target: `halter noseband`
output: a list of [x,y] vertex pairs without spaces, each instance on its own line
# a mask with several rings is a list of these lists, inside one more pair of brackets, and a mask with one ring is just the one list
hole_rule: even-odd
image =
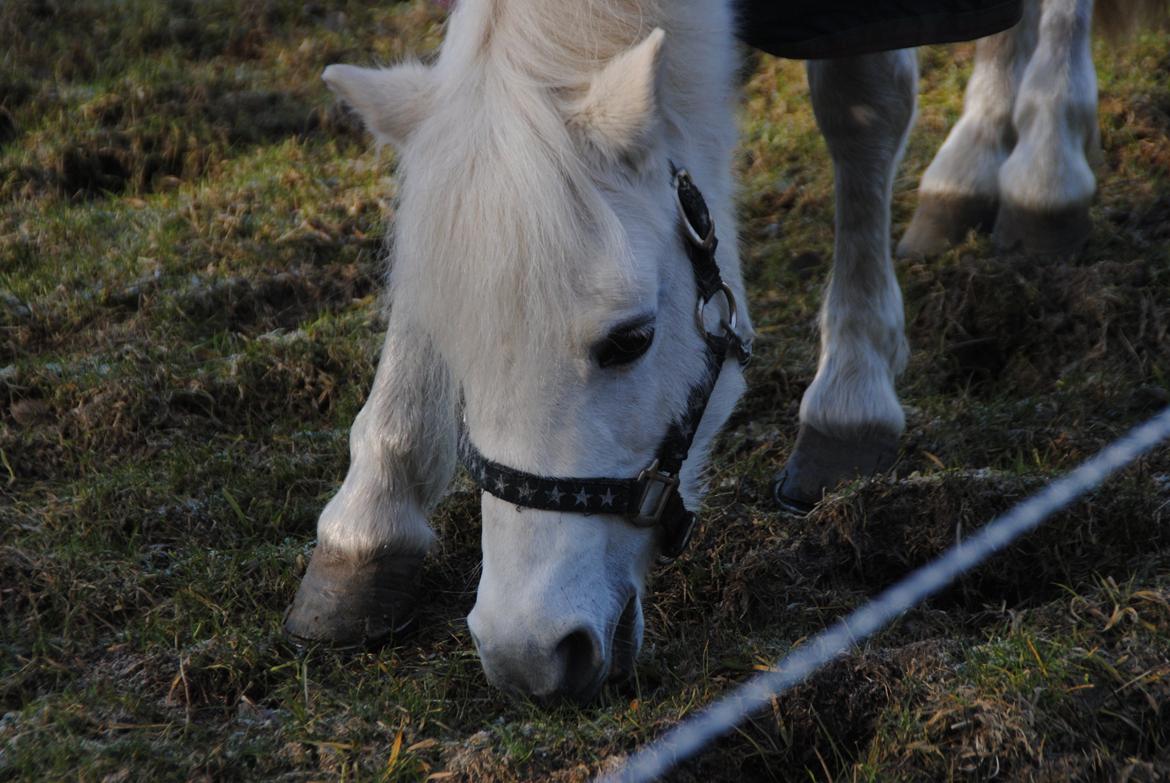
[[[679,490],[679,476],[725,361],[734,358],[743,366],[751,357],[752,345],[737,334],[737,303],[732,291],[722,278],[715,256],[718,242],[713,221],[703,197],[686,171],[672,168],[680,231],[697,285],[696,325],[706,344],[707,365],[702,380],[691,389],[685,414],[670,424],[652,462],[633,479],[546,477],[520,471],[485,458],[466,436],[463,440],[461,460],[475,483],[484,491],[520,507],[571,513],[620,515],[637,527],[661,527],[660,560],[668,562],[680,556],[690,541],[697,517],[684,506]],[[721,322],[721,334],[707,332],[704,319],[705,306],[721,292],[726,299],[728,319]]]

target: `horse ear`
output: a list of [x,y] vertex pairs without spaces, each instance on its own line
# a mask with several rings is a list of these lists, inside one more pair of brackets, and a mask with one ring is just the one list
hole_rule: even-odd
[[665,32],[657,28],[641,42],[611,60],[583,86],[579,96],[569,103],[567,109],[569,127],[579,131],[601,152],[612,158],[627,157],[642,144],[654,125],[656,118],[655,97],[661,50]]
[[418,63],[406,63],[389,69],[371,69],[339,64],[330,65],[323,71],[322,78],[333,92],[359,113],[370,132],[381,142],[401,146],[429,112],[433,87],[433,75],[429,68]]

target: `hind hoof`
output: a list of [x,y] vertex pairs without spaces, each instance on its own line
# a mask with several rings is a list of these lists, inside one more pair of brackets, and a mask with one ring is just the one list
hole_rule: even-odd
[[341,650],[352,650],[376,648],[409,632],[413,624],[423,557],[421,553],[393,553],[382,551],[363,557],[343,553],[317,545],[293,602],[286,613],[283,626],[286,636],[298,646],[322,644]]
[[833,489],[843,481],[885,472],[893,465],[897,456],[899,436],[889,432],[876,432],[860,438],[841,439],[829,436],[807,425],[802,424],[793,451],[784,467],[774,480],[773,496],[778,506],[789,513],[803,515],[809,513],[822,498],[825,492]]
[[995,198],[985,196],[920,193],[917,207],[911,222],[896,249],[896,255],[901,258],[925,258],[939,255],[953,245],[962,241],[970,230],[990,231],[996,217],[997,203]]
[[1049,211],[1004,204],[998,211],[993,234],[994,245],[1001,251],[1018,251],[1034,255],[1074,256],[1083,246],[1091,233],[1091,220],[1088,204]]

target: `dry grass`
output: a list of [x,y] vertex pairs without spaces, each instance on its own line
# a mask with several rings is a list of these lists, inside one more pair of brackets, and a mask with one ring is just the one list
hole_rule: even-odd
[[[334,108],[316,76],[328,61],[388,61],[435,46],[442,22],[431,3],[184,2],[19,0],[1,5],[0,150],[0,780],[382,779],[582,780],[660,732],[1139,420],[1170,402],[1170,38],[1150,35],[1119,51],[1099,46],[1104,154],[1091,243],[1075,264],[997,256],[977,237],[932,263],[900,263],[914,354],[902,386],[910,424],[896,475],[846,487],[806,521],[780,517],[767,503],[768,479],[792,445],[799,399],[815,368],[815,313],[831,250],[831,177],[798,64],[762,59],[748,75],[741,160],[744,249],[760,338],[748,396],[718,445],[712,494],[692,553],[654,577],[645,648],[633,682],[610,687],[595,707],[543,709],[505,700],[485,685],[463,621],[472,603],[479,559],[475,496],[461,483],[436,514],[440,543],[424,574],[427,604],[417,636],[400,646],[352,658],[296,654],[280,637],[280,618],[303,569],[317,513],[346,469],[346,431],[367,390],[379,341],[380,247],[394,187],[388,160],[378,161],[350,117]],[[1160,780],[1170,773],[1170,540],[1170,458],[1162,451],[785,698],[676,775],[678,780]],[[924,51],[921,115],[896,192],[895,227],[909,219],[917,177],[957,114],[972,47]]]

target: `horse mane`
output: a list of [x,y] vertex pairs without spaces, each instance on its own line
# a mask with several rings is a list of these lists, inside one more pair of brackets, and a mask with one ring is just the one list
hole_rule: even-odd
[[[444,51],[453,50],[453,61],[465,66],[467,57],[506,63],[553,88],[571,86],[585,73],[589,73],[645,37],[656,27],[673,24],[678,8],[672,14],[670,0],[543,0],[537,3],[521,0],[463,0],[452,18]],[[684,1],[674,4],[680,7],[695,5]],[[463,55],[454,60],[454,50]]]

